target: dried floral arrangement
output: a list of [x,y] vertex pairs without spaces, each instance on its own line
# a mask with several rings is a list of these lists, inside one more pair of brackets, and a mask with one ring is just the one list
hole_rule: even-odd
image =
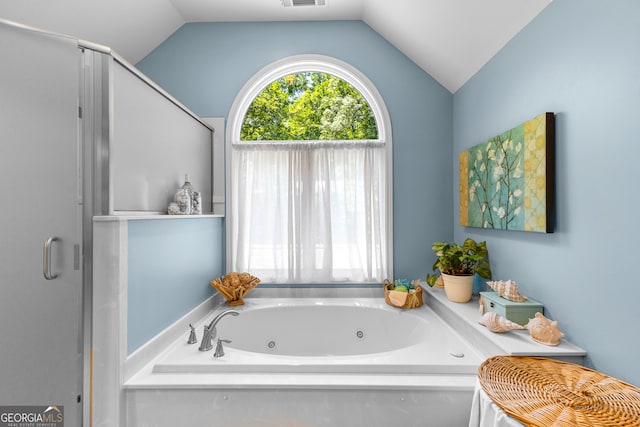
[[260,283],[260,279],[245,272],[243,273],[231,272],[227,274],[210,282],[210,283],[218,292],[224,296],[227,301],[227,305],[232,306],[244,305],[243,296]]

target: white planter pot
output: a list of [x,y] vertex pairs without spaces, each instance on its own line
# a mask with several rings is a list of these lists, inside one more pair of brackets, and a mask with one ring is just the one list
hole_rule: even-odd
[[474,280],[474,275],[464,276],[455,276],[446,274],[442,274],[444,284],[445,294],[450,301],[462,303],[466,303],[471,299]]

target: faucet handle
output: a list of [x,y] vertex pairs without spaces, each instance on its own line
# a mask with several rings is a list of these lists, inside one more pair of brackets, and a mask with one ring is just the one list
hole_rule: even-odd
[[189,337],[187,342],[188,344],[192,344],[197,343],[197,340],[195,328],[190,324],[189,323],[190,331]]
[[224,350],[222,342],[223,343],[229,343],[233,342],[231,340],[223,339],[218,338],[215,352],[214,353],[214,357],[217,358],[224,356]]

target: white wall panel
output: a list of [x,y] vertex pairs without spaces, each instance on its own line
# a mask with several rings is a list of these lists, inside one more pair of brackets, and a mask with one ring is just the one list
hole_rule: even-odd
[[124,211],[166,212],[167,206],[173,199],[175,192],[182,184],[187,173],[195,190],[202,192],[203,213],[211,212],[212,188],[212,131],[206,127],[126,68],[112,59],[111,84],[111,122],[110,165],[112,180],[113,208],[115,212]]

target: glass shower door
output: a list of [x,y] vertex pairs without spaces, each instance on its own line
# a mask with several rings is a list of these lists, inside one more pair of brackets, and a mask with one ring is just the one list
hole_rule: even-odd
[[83,376],[82,303],[82,198],[79,138],[80,119],[78,110],[80,78],[79,74],[80,54],[76,40],[41,33],[0,21],[0,51],[3,56],[0,71],[0,217],[0,411],[10,406],[33,407],[26,410],[49,414],[56,421],[62,415],[66,427],[81,425]]

